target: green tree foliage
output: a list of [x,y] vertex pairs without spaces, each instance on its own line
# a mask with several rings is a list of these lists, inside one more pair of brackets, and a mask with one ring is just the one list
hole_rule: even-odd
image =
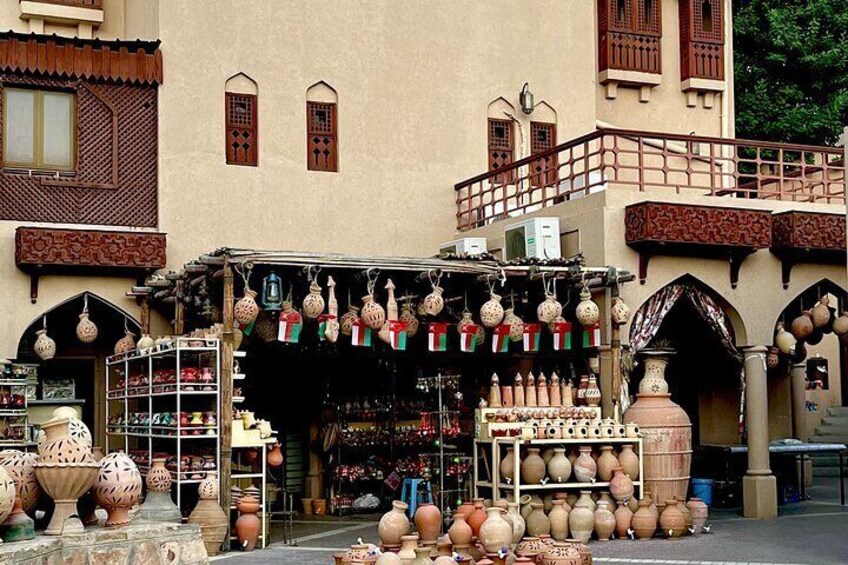
[[736,133],[739,138],[814,144],[834,144],[848,121],[848,0],[733,0],[736,101]]

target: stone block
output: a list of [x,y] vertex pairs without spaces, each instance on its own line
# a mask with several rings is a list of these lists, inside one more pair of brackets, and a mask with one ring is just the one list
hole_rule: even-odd
[[91,550],[89,556],[89,565],[128,565],[130,554],[132,547],[130,544],[116,545],[111,544],[105,547],[94,546]]
[[151,541],[140,542],[136,548],[131,561],[132,565],[161,565],[159,546],[155,543]]

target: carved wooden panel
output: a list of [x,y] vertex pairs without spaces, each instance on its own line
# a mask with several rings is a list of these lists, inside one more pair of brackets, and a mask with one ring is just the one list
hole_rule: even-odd
[[[513,124],[511,120],[507,120],[488,118],[488,150],[489,170],[494,171],[512,163],[514,158]],[[515,170],[511,170],[502,175],[498,175],[495,180],[496,183],[508,183],[513,181],[515,174]]]
[[[530,166],[531,185],[535,187],[554,186],[558,181],[558,154],[554,153],[534,161]],[[556,145],[556,124],[532,121],[530,125],[531,149],[531,154],[535,155],[553,149]]]
[[698,78],[716,80],[724,80],[724,20],[722,0],[680,0],[679,6],[681,62],[681,79]]
[[792,211],[774,214],[772,218],[772,228],[773,248],[778,249],[841,251],[846,250],[846,220],[844,215],[829,214],[821,213]]
[[662,0],[598,0],[599,70],[603,71],[610,69],[660,74],[661,70]]
[[230,164],[252,166],[256,166],[258,159],[258,115],[257,111],[258,101],[256,95],[226,92],[225,97],[225,111],[226,115],[225,132],[225,146],[226,162]]
[[337,112],[335,103],[307,102],[307,156],[308,170],[336,172],[338,167]]
[[625,226],[626,243],[631,244],[645,242],[723,246],[758,248],[768,248],[771,244],[771,215],[769,211],[722,207],[714,207],[679,204],[646,202],[626,207]]
[[147,270],[163,268],[166,264],[166,235],[159,233],[127,232],[20,227],[16,230],[15,245],[15,261],[17,266],[25,270],[37,269],[60,270],[65,268],[75,270],[82,268],[136,269]]

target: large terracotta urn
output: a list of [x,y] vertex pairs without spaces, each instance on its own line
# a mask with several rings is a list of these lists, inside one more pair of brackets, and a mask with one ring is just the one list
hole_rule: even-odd
[[568,525],[569,513],[565,508],[565,501],[561,499],[555,499],[552,504],[552,508],[548,515],[551,526],[550,530],[550,534],[553,539],[559,541],[564,541],[569,535],[569,527]]
[[378,526],[378,535],[385,549],[398,550],[401,545],[401,538],[409,533],[410,529],[410,523],[406,513],[408,506],[406,503],[397,500],[392,502],[392,509],[381,517]]
[[258,499],[248,493],[240,499],[237,505],[239,516],[235,524],[235,531],[241,548],[245,551],[250,551],[254,550],[261,530],[261,521],[257,514],[260,509],[260,503]]
[[594,515],[592,510],[588,507],[586,502],[578,499],[577,503],[569,514],[569,528],[572,537],[579,540],[583,543],[588,543],[594,528]]
[[656,500],[665,500],[677,496],[684,497],[688,489],[690,474],[692,446],[691,435],[691,422],[685,411],[671,400],[664,374],[669,357],[674,351],[667,349],[653,349],[641,351],[645,364],[645,376],[640,384],[636,402],[624,413],[623,421],[637,423],[643,438],[643,456],[644,488],[652,492]]
[[41,492],[40,487],[35,476],[34,464],[38,458],[37,454],[17,452],[12,455],[3,459],[2,466],[13,480],[15,487],[15,496],[12,511],[0,527],[0,536],[7,541],[18,541],[35,538],[34,520],[25,513],[34,510]]
[[55,503],[53,515],[45,531],[46,535],[59,535],[73,533],[84,533],[83,525],[78,516],[77,501],[80,496],[92,487],[97,477],[100,466],[93,458],[90,450],[70,435],[69,428],[70,418],[54,418],[42,424],[42,430],[46,435],[44,441],[39,447],[39,459],[33,465],[38,482]]
[[180,523],[182,518],[180,510],[173,501],[171,497],[172,478],[170,472],[165,466],[166,458],[153,458],[151,467],[146,476],[145,481],[147,488],[144,502],[140,507],[136,515],[138,519],[153,522]]
[[613,476],[613,469],[620,466],[619,460],[612,451],[613,449],[611,445],[601,446],[601,454],[597,460],[597,475],[600,480],[607,482],[611,480]]
[[529,448],[528,453],[521,464],[521,480],[522,484],[533,485],[537,485],[545,478],[546,466],[543,458],[541,457],[539,448]]
[[456,513],[452,524],[448,531],[449,538],[454,547],[470,545],[472,539],[474,535],[472,530],[466,519],[466,515],[462,513]]
[[471,527],[474,537],[478,537],[480,527],[487,517],[485,510],[484,511],[483,499],[474,499],[474,510],[471,514],[467,516],[466,520],[469,526]]
[[501,461],[499,467],[500,481],[509,484],[514,480],[515,462],[514,447],[507,447],[506,453]]
[[225,538],[229,521],[228,517],[218,502],[218,481],[216,472],[208,472],[206,478],[200,483],[198,488],[199,498],[198,502],[188,519],[188,523],[199,525],[206,549],[209,556],[217,555]]
[[479,538],[487,553],[496,553],[500,551],[504,548],[508,550],[512,543],[513,531],[512,526],[506,522],[503,517],[504,510],[496,505],[487,509],[487,519],[481,526],[479,532]]
[[416,510],[413,520],[419,535],[422,544],[435,546],[441,529],[442,519],[442,515],[438,507],[431,503],[427,502],[419,505]]
[[583,559],[576,545],[572,543],[563,541],[556,541],[552,546],[547,548],[545,552],[536,560],[541,565],[582,565]]
[[594,514],[594,528],[598,541],[608,541],[615,530],[616,522],[615,518],[606,501],[599,500]]
[[566,456],[564,448],[554,448],[554,454],[548,462],[547,465],[547,473],[551,480],[556,483],[564,483],[568,482],[572,472],[572,467],[571,463]]
[[139,502],[142,489],[142,483],[141,476],[136,465],[128,455],[120,452],[114,452],[103,458],[100,463],[100,470],[92,490],[97,503],[107,511],[108,516],[106,527],[118,527],[130,524],[129,510]]
[[591,482],[596,478],[598,468],[597,463],[591,455],[592,450],[591,446],[580,446],[579,450],[580,454],[575,461],[573,465],[573,470],[576,481],[584,483]]
[[686,532],[685,520],[684,515],[677,506],[677,501],[674,499],[669,499],[665,501],[665,506],[660,515],[659,522],[662,533],[667,537],[673,539],[679,538]]
[[526,526],[527,534],[532,537],[538,537],[550,534],[551,528],[551,524],[549,519],[545,514],[543,509],[544,507],[543,503],[535,502],[531,502],[532,510],[526,519]]
[[639,460],[638,456],[633,449],[633,445],[629,444],[624,444],[621,448],[618,458],[619,463],[625,474],[635,481],[639,478]]

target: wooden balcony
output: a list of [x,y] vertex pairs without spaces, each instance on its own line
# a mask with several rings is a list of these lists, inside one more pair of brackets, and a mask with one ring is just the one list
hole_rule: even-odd
[[656,189],[724,199],[723,205],[733,205],[733,199],[756,199],[845,205],[845,172],[841,149],[743,140],[612,129],[602,129],[560,145],[548,151],[515,162],[496,171],[479,175],[456,185],[457,227],[461,232],[598,192],[613,186],[642,191]]
[[599,58],[601,71],[616,70],[655,74],[661,74],[661,36],[653,34],[626,32],[610,30],[603,33],[599,39]]

